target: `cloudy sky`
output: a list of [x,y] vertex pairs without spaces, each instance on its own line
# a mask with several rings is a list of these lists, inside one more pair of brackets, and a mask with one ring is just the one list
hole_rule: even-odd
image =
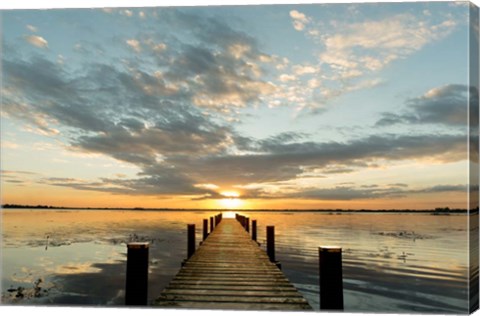
[[469,88],[469,31],[469,10],[465,3],[421,3],[337,4],[164,8],[82,9],[2,11],[3,101],[1,111],[1,167],[2,203],[39,204],[74,206],[216,208],[230,207],[253,208],[404,208],[421,209],[447,206],[466,208],[468,171],[467,134],[468,103],[478,99],[478,92]]

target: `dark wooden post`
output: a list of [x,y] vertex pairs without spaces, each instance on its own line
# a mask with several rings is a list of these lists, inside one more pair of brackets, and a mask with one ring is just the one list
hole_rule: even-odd
[[125,303],[127,305],[147,305],[148,297],[148,272],[149,250],[149,243],[143,242],[133,242],[127,244],[127,257]]
[[213,232],[214,228],[214,224],[213,217],[210,217],[210,233]]
[[246,217],[245,220],[245,228],[248,233],[250,230],[249,217]]
[[252,240],[257,241],[257,220],[252,220]]
[[338,247],[319,247],[319,275],[320,297],[320,310],[343,310],[344,307],[343,302],[343,287],[342,264],[342,249]]
[[270,259],[270,261],[275,263],[275,235],[274,230],[275,232],[275,227],[273,226],[267,226],[266,228],[267,254]]
[[187,227],[188,234],[187,247],[187,259],[188,259],[194,254],[195,250],[195,224],[188,224]]
[[208,236],[208,219],[203,219],[203,240],[205,240]]

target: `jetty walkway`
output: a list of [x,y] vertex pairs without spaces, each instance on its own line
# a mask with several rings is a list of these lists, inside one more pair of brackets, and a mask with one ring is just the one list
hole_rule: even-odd
[[312,310],[311,306],[307,302],[283,274],[276,265],[250,236],[250,235],[236,219],[224,218],[185,262],[179,272],[165,289],[161,293],[159,299],[155,300],[155,305],[163,307],[205,309],[265,310]]

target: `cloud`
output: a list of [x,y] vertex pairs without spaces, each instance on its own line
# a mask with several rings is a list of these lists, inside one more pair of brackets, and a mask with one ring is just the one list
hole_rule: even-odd
[[279,80],[282,82],[286,82],[293,81],[297,79],[295,76],[286,74],[283,74],[279,76]]
[[10,170],[4,170],[3,168],[0,172],[2,182],[4,181],[10,183],[16,184],[21,186],[30,184],[34,181],[40,176],[38,173],[28,171]]
[[[305,102],[304,108],[321,108],[332,99],[347,93],[361,89],[369,89],[377,85],[363,84],[369,82],[382,82],[378,73],[393,62],[404,59],[421,50],[429,44],[442,40],[452,33],[457,27],[459,23],[450,16],[436,17],[406,13],[396,14],[383,18],[362,16],[360,12],[354,12],[352,18],[324,20],[316,20],[297,11],[291,11],[290,15],[294,22],[295,29],[303,32],[319,47],[317,56],[318,66],[309,69],[309,73],[321,74],[321,82],[317,77],[316,86],[306,93],[313,96],[311,102]],[[291,71],[297,74],[300,67]],[[320,91],[314,94],[312,89]]]
[[[136,40],[142,49],[142,53],[150,56],[161,70],[163,80],[180,89],[182,96],[195,105],[212,112],[220,113],[228,120],[236,108],[249,107],[257,105],[275,91],[277,87],[271,82],[263,79],[267,69],[264,65],[270,65],[277,58],[261,51],[260,46],[256,39],[245,33],[234,28],[221,18],[201,16],[178,10],[166,10],[161,13],[161,20],[168,35],[157,32],[146,31],[139,34]],[[137,42],[130,43],[137,47]]]
[[[406,109],[402,112],[398,113],[388,112],[382,114],[382,118],[375,124],[378,126],[388,126],[394,124],[439,124],[449,126],[466,127],[468,122],[469,101],[473,105],[478,103],[478,94],[476,89],[463,85],[452,84],[434,88],[428,91],[422,96],[411,99],[406,102]],[[471,115],[478,117],[478,107],[472,106],[473,111]]]
[[192,100],[195,105],[219,111],[226,110],[233,107],[243,107],[254,104],[260,101],[260,97],[264,97],[274,92],[276,88],[274,84],[259,79],[259,76],[262,72],[258,65],[256,60],[259,56],[250,56],[238,59],[236,53],[230,52],[226,46],[222,54],[212,48],[184,45],[181,49],[179,54],[173,60],[170,68],[165,74],[166,78],[175,82],[187,82],[193,93]]
[[295,142],[282,144],[274,140],[264,140],[248,146],[249,150],[255,150],[259,153],[239,155],[217,155],[191,158],[187,157],[174,157],[166,160],[193,177],[208,182],[228,185],[284,181],[301,177],[307,168],[331,171],[331,166],[347,165],[351,168],[361,168],[379,160],[396,161],[411,159],[434,159],[440,162],[460,161],[465,159],[466,141],[464,136],[440,135],[429,135],[407,136],[383,135],[385,136],[373,136],[346,143],[329,142],[325,143],[307,142]]
[[38,31],[37,27],[30,25],[26,25],[26,28],[30,31],[36,33]]
[[337,67],[345,69],[358,69],[362,71],[377,71],[393,61],[407,56],[421,49],[427,44],[441,39],[450,34],[457,25],[453,20],[445,20],[438,24],[428,22],[422,17],[418,17],[408,14],[399,14],[388,18],[341,25],[336,28],[336,32],[322,36],[322,40],[326,47],[325,52],[320,55],[320,60],[333,68]]
[[42,37],[41,36],[31,35],[27,35],[29,36],[25,36],[25,40],[32,45],[33,45],[40,48],[47,48],[48,46],[48,41]]
[[42,57],[37,56],[30,61],[3,59],[3,69],[7,75],[4,84],[7,89],[14,92],[5,96],[2,112],[10,116],[24,120],[33,124],[47,133],[55,133],[56,129],[52,126],[57,124],[86,130],[99,131],[104,129],[106,122],[99,118],[99,109],[84,97],[87,91],[79,91],[83,88],[75,79],[70,79],[61,66]]
[[[387,185],[383,186],[379,185],[361,185],[359,186],[349,182],[340,184],[330,187],[301,187],[297,185],[287,184],[277,184],[277,188],[273,190],[267,185],[255,186],[247,186],[241,187],[244,193],[241,195],[242,199],[301,199],[331,201],[345,201],[375,199],[383,199],[404,198],[416,195],[434,193],[466,192],[468,186],[464,185],[439,185],[414,189],[408,189],[406,185],[404,186]],[[221,198],[221,196],[216,196],[212,198]],[[204,199],[213,197],[204,197]]]
[[227,141],[228,129],[214,124],[205,119],[200,115],[189,113],[185,108],[184,117],[177,116],[176,112],[161,111],[166,115],[170,115],[156,121],[153,126],[147,128],[144,124],[139,121],[131,120],[127,125],[125,121],[120,122],[103,133],[93,136],[81,136],[72,144],[77,148],[84,151],[106,154],[120,160],[145,166],[156,165],[159,156],[192,155],[200,155],[220,153],[224,151]]
[[98,181],[86,181],[81,179],[69,178],[56,178],[52,177],[39,179],[38,183],[55,186],[67,187],[79,190],[107,192],[114,194],[141,195],[201,195],[212,191],[206,188],[197,188],[187,179],[181,174],[173,170],[164,169],[162,174],[134,179],[102,178]]
[[299,196],[300,198],[307,199],[336,200],[341,200],[346,201],[350,200],[367,199],[392,198],[401,198],[418,194],[444,192],[466,192],[466,185],[439,185],[431,187],[427,187],[415,190],[411,190],[399,188],[380,187],[362,188],[358,188],[346,186],[339,186],[332,188],[318,189],[306,190],[290,196],[292,197]]
[[133,12],[130,10],[124,10],[119,13],[128,17],[132,17],[133,16]]
[[141,50],[141,45],[139,41],[134,39],[128,39],[130,40],[126,40],[126,44],[131,48],[137,53],[140,53],[142,49]]
[[295,74],[295,75],[300,76],[308,74],[313,74],[319,71],[315,67],[308,65],[296,65],[292,67]]
[[292,10],[289,14],[292,19],[292,23],[295,30],[299,31],[303,31],[304,30],[306,25],[310,22],[310,18],[308,18],[305,14],[300,12],[296,10]]
[[152,39],[153,38],[149,38],[144,41],[144,42],[153,52],[157,54],[162,52],[166,50],[168,47],[165,43],[161,42],[157,42]]

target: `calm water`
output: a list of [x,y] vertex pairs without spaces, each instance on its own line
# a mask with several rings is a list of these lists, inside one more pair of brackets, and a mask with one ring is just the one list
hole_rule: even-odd
[[[319,304],[318,271],[318,247],[324,245],[337,245],[343,248],[344,297],[346,311],[397,312],[467,313],[467,296],[468,268],[467,215],[440,216],[413,214],[342,214],[277,212],[273,213],[245,212],[252,219],[257,219],[259,242],[265,243],[265,225],[276,225],[276,255],[286,275],[302,293],[316,310]],[[201,221],[217,213],[212,211],[183,212],[91,211],[2,210],[3,227],[2,232],[2,302],[10,304],[99,305],[123,305],[124,295],[126,242],[136,240],[151,241],[150,256],[149,299],[154,300],[177,272],[186,254],[186,223],[197,224],[197,240],[201,239]]]

